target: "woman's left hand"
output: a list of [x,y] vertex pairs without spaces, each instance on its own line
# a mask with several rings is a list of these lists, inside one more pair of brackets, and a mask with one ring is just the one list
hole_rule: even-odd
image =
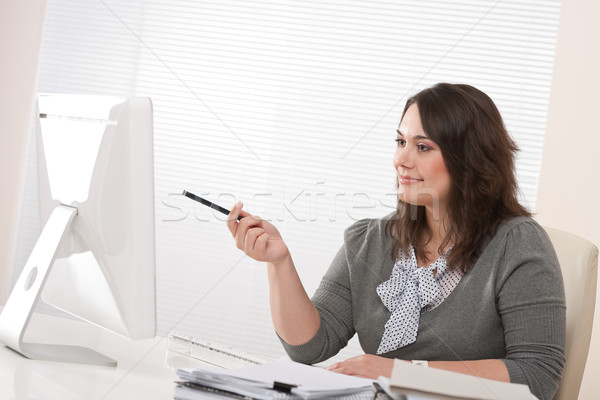
[[332,365],[326,368],[327,370],[348,375],[372,379],[376,379],[380,376],[391,377],[394,359],[374,355],[366,354],[358,356],[349,359]]

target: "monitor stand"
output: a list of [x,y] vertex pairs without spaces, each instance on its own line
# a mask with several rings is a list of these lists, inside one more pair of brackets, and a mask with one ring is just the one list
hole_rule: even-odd
[[85,347],[37,343],[27,343],[23,342],[24,335],[45,283],[53,265],[60,245],[78,211],[76,207],[60,204],[53,210],[8,299],[0,315],[0,339],[6,346],[28,358],[40,360],[72,362],[111,366],[116,366],[116,361],[93,350]]

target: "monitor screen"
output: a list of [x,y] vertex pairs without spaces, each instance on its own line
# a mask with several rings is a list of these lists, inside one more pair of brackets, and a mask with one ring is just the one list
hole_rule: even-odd
[[44,302],[92,323],[133,339],[151,338],[156,334],[153,141],[151,100],[147,98],[119,98],[102,96],[56,95],[38,95],[37,156],[41,221],[44,228],[0,316],[0,340],[31,358],[56,359],[55,352],[72,353],[63,349],[51,350],[39,344],[21,343],[31,313],[41,296]]

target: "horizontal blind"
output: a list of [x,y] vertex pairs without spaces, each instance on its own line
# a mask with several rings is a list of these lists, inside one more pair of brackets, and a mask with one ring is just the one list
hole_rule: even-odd
[[[488,93],[500,108],[509,130],[521,148],[516,168],[524,202],[531,210],[535,203],[560,6],[559,0],[385,1],[198,1],[116,0],[84,1],[49,0],[38,91],[151,97],[154,104],[158,314],[159,334],[174,330],[275,358],[283,353],[269,320],[266,268],[239,253],[219,216],[179,195],[184,188],[228,207],[242,199],[247,210],[275,223],[285,237],[308,292],[312,293],[342,242],[343,229],[358,218],[383,216],[395,208],[395,175],[392,166],[395,132],[406,97],[439,81],[469,83]],[[31,205],[22,222],[20,257],[25,259],[36,238],[31,233],[35,206]],[[356,342],[339,358],[359,352]],[[31,172],[27,190],[36,190]]]

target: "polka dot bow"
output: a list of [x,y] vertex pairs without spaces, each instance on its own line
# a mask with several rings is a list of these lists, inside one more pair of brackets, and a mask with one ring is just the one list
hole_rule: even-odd
[[436,277],[440,277],[446,269],[446,259],[444,254],[437,261],[426,268],[418,268],[414,248],[410,246],[408,255],[401,249],[393,269],[391,278],[377,287],[377,292],[383,303],[392,314],[386,324],[383,336],[376,354],[383,354],[405,346],[414,342],[417,336],[421,310],[435,304],[441,297],[440,285]]

